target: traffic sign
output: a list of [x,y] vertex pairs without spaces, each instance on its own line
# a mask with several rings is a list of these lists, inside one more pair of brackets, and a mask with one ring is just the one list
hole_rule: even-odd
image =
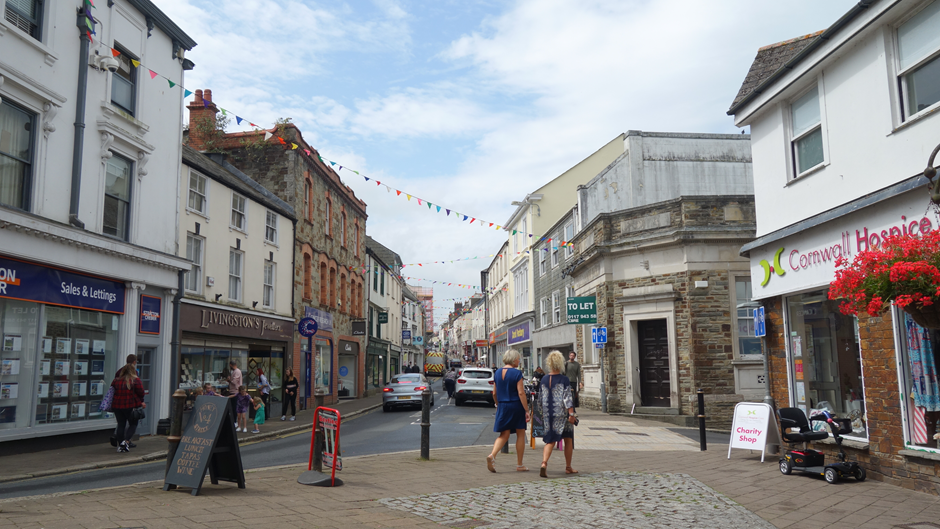
[[753,309],[754,324],[755,332],[755,337],[763,337],[766,335],[765,316],[765,311],[763,306]]
[[607,343],[607,327],[592,327],[592,343],[597,344],[602,344]]

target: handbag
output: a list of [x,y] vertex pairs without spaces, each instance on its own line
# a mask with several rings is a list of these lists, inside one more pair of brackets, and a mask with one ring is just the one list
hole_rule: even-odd
[[131,420],[138,421],[142,420],[142,419],[146,418],[145,409],[141,406],[131,410],[130,415]]
[[100,405],[99,410],[103,412],[110,412],[113,400],[115,393],[115,388],[111,385],[103,398]]

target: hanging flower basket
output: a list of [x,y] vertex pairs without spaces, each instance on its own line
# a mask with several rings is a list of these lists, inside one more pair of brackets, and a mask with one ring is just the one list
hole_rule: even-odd
[[842,301],[839,309],[843,314],[856,315],[861,311],[873,316],[881,315],[894,304],[906,311],[916,323],[927,328],[940,328],[940,251],[940,231],[935,230],[923,235],[886,236],[879,247],[859,252],[850,263],[844,256],[836,260],[837,267],[835,280],[830,284],[829,299]]

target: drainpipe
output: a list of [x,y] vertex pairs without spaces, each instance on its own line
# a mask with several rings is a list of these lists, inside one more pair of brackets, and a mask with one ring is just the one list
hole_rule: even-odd
[[80,34],[80,40],[78,88],[76,103],[76,112],[73,151],[69,216],[69,223],[77,228],[84,229],[84,223],[78,218],[81,183],[81,174],[85,121],[85,110],[87,87],[89,49],[90,41],[87,33],[86,18],[82,10],[78,11],[77,24]]

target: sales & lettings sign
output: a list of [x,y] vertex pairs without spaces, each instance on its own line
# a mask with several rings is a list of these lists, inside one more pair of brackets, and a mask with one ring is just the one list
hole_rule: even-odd
[[597,317],[596,296],[588,296],[584,297],[570,297],[566,298],[567,315],[566,320],[568,324],[578,324],[597,323]]

